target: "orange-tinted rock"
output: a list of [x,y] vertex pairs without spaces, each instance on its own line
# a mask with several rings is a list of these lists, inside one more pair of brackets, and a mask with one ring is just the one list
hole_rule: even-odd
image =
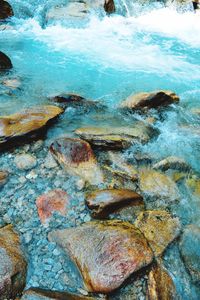
[[174,92],[170,91],[152,91],[154,92],[147,93],[145,92],[134,95],[129,96],[126,100],[121,103],[121,107],[124,108],[134,109],[153,108],[157,108],[161,106],[164,106],[179,102],[179,98]]
[[12,68],[12,63],[10,59],[7,55],[0,51],[0,71],[4,71],[8,70]]
[[115,11],[115,5],[114,0],[105,0],[104,7],[105,11],[110,14],[110,13],[114,13]]
[[49,192],[38,197],[36,201],[38,212],[41,222],[44,223],[48,221],[51,217],[53,213],[54,212],[58,212],[62,215],[66,215],[67,211],[67,207],[70,199],[68,195],[65,191],[61,190],[53,190]]
[[129,223],[116,220],[110,221],[90,222],[78,227],[74,228],[53,231],[49,235],[50,241],[56,242],[66,253],[70,255],[78,267],[83,277],[87,290],[92,292],[109,293],[117,288],[133,273],[150,264],[153,258],[153,254],[143,234],[133,225]]
[[50,150],[53,155],[58,162],[62,165],[69,174],[81,177],[87,182],[91,184],[98,184],[103,182],[103,176],[101,171],[98,165],[94,154],[89,144],[81,139],[65,138],[61,138],[56,140],[51,146]]
[[152,269],[149,274],[148,278],[147,287],[147,300],[174,300],[178,299],[175,286],[171,277],[167,271],[165,269],[158,265],[157,265],[152,268]]
[[14,15],[11,5],[6,1],[0,0],[0,20],[3,20]]
[[13,230],[12,225],[5,226],[7,227],[0,228],[0,300],[11,299],[15,299],[15,297],[23,291],[26,281],[26,262],[24,257],[20,248],[20,241],[18,236]]
[[107,299],[106,296],[99,298],[98,296],[87,296],[79,294],[67,292],[55,291],[46,290],[38,288],[30,288],[23,293],[23,298],[22,296],[21,300],[39,300],[43,299],[48,300],[52,299],[55,300],[105,300]]
[[8,178],[8,173],[4,171],[0,171],[0,187],[1,187],[7,182]]
[[20,140],[27,141],[27,139],[34,138],[44,133],[51,121],[58,117],[62,113],[62,109],[55,106],[39,106],[34,108],[26,109],[20,113],[12,114],[14,115],[4,116],[0,117],[0,147],[11,145],[12,147],[15,142],[19,142]]
[[121,190],[117,189],[112,189],[108,190],[98,190],[91,193],[87,195],[86,202],[87,206],[91,209],[92,213],[92,216],[96,218],[106,218],[109,214],[113,212],[117,209],[130,205],[134,205],[137,206],[142,204],[143,205],[144,204],[142,196],[135,192],[130,190],[122,189]]
[[135,226],[139,228],[146,238],[151,246],[151,247],[154,252],[155,256],[161,256],[164,251],[169,244],[176,238],[177,238],[180,233],[181,227],[179,219],[176,217],[174,217],[166,211],[155,210],[149,211],[151,210],[147,211],[141,212],[135,222]]

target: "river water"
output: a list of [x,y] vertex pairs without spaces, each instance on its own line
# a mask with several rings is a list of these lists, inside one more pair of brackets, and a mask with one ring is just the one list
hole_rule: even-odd
[[[0,114],[4,115],[19,111],[24,107],[48,103],[48,97],[65,92],[80,94],[87,99],[99,101],[107,106],[111,116],[120,102],[133,93],[163,89],[175,91],[180,97],[180,104],[165,113],[165,122],[157,122],[156,126],[160,131],[158,138],[147,145],[139,146],[137,150],[150,154],[158,159],[173,155],[179,156],[189,163],[197,174],[200,172],[200,118],[192,113],[192,109],[200,108],[200,15],[191,11],[190,5],[183,11],[178,11],[171,7],[165,7],[160,3],[147,4],[142,6],[138,3],[131,4],[131,1],[117,1],[117,12],[110,16],[94,13],[85,21],[72,23],[61,21],[46,23],[44,19],[44,14],[54,1],[37,1],[9,0],[15,12],[15,17],[9,22],[10,28],[0,31],[0,41],[1,51],[5,52],[12,60],[14,68],[10,76],[21,79],[22,85],[19,90],[7,92],[7,88],[2,86],[0,92]],[[83,114],[78,115],[72,108],[65,112],[60,122],[48,133],[49,139],[87,124],[96,125],[100,123],[109,124],[109,120],[105,118]],[[177,211],[184,224],[193,223],[199,225],[200,205],[196,206],[198,199],[191,195],[183,195],[184,198]],[[179,286],[179,290],[183,299],[199,299],[198,295],[193,294],[186,295],[183,288]],[[122,123],[129,124],[130,118],[124,116]],[[140,120],[143,116],[136,115]],[[181,284],[177,278],[177,285]]]

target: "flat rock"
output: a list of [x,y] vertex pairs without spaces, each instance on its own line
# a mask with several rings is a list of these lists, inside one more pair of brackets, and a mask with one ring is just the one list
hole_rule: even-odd
[[16,166],[19,170],[29,170],[35,167],[37,163],[36,157],[30,154],[19,154],[15,156],[14,162]]
[[179,102],[179,98],[174,92],[170,91],[154,91],[149,93],[145,92],[129,96],[126,100],[121,103],[120,107],[122,108],[135,109],[154,108],[158,108],[160,107],[169,105],[173,103],[177,103]]
[[59,190],[52,190],[47,193],[44,194],[39,196],[36,201],[36,205],[38,210],[38,214],[40,219],[42,223],[46,223],[51,217],[54,211],[55,212],[59,212],[61,215],[65,216],[67,212],[67,208],[69,204],[70,200],[70,197],[65,191],[57,189]]
[[135,192],[130,190],[124,189],[108,189],[106,190],[98,190],[91,193],[87,195],[86,199],[86,203],[90,210],[91,210],[93,218],[105,218],[109,216],[109,214],[115,211],[120,208],[132,205],[138,206],[139,205],[144,205],[143,199],[142,196]]
[[75,130],[75,133],[81,138],[87,141],[92,145],[100,148],[109,149],[124,149],[130,147],[131,144],[138,142],[145,143],[149,141],[154,133],[150,127],[145,125],[143,122],[138,122],[134,125],[136,126],[124,127],[85,127]]
[[5,71],[11,69],[13,67],[12,64],[11,60],[10,59],[7,55],[0,51],[0,71]]
[[8,179],[8,174],[9,176],[8,172],[4,171],[0,171],[0,188],[4,185],[5,185]]
[[0,20],[4,20],[8,18],[8,17],[12,17],[14,15],[11,5],[6,1],[0,0]]
[[92,292],[109,293],[117,288],[133,273],[150,264],[153,258],[153,253],[142,233],[133,225],[129,223],[116,220],[109,221],[93,222],[86,223],[79,227],[54,231],[49,234],[50,241],[55,242],[68,253],[77,265],[83,277],[87,290]]
[[54,157],[58,162],[62,166],[63,166],[66,172],[74,176],[78,176],[82,178],[87,182],[94,185],[98,184],[103,182],[103,176],[101,171],[98,165],[94,154],[90,146],[87,142],[80,139],[66,138],[60,138],[51,143],[50,150]]
[[154,199],[154,198],[158,199],[159,198],[165,200],[169,203],[178,200],[180,197],[178,189],[176,185],[170,177],[157,171],[149,169],[143,169],[139,171],[140,183],[140,188],[143,193],[147,196]]
[[140,213],[135,222],[135,226],[139,228],[144,235],[148,241],[154,253],[157,257],[161,255],[169,244],[175,239],[177,238],[180,233],[181,227],[179,219],[176,217],[174,217],[166,211],[155,210],[149,211],[145,211]]
[[153,165],[152,169],[159,169],[163,171],[165,171],[169,169],[181,171],[190,171],[191,167],[185,162],[185,160],[178,157],[172,156],[170,156],[160,161]]
[[20,248],[20,240],[18,236],[14,231],[11,225],[8,225],[0,229],[0,287],[0,300],[11,299],[15,299],[17,295],[21,293],[25,287],[26,279],[26,262],[22,252]]
[[51,123],[51,121],[55,120],[63,111],[62,109],[55,106],[40,106],[28,109],[27,109],[19,113],[13,114],[8,116],[4,116],[0,117],[0,149],[6,146],[12,146],[16,143],[20,141],[26,142],[28,139],[32,139],[40,136],[46,132],[46,130]]
[[50,299],[57,300],[102,300],[100,299],[105,300],[107,299],[106,296],[101,296],[101,298],[100,298],[97,296],[88,296],[75,293],[56,291],[52,291],[39,288],[30,288],[23,293],[23,298],[22,296],[21,300],[46,300]]
[[179,299],[177,296],[176,289],[172,279],[168,272],[162,267],[158,265],[157,265],[153,267],[148,276],[147,287],[147,300],[175,300]]
[[181,238],[179,248],[180,246],[180,251],[184,261],[185,265],[191,276],[192,280],[196,283],[200,284],[200,227],[196,225],[192,224],[185,227],[182,235]]

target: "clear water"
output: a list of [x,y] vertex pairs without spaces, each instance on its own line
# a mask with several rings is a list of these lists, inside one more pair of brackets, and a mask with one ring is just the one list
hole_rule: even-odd
[[[64,92],[77,93],[88,99],[99,100],[108,106],[110,113],[114,111],[123,123],[128,124],[131,119],[122,116],[115,110],[120,102],[132,93],[162,89],[174,90],[181,98],[180,104],[165,114],[165,122],[160,122],[157,126],[161,132],[157,140],[145,146],[141,146],[139,150],[155,155],[158,158],[163,158],[169,155],[175,155],[184,158],[193,168],[196,172],[200,172],[200,119],[191,113],[191,109],[200,107],[200,15],[192,13],[190,5],[185,12],[178,12],[172,8],[167,8],[158,3],[144,6],[128,1],[117,1],[117,13],[111,16],[92,14],[86,22],[78,24],[60,22],[45,24],[44,19],[44,12],[56,1],[24,1],[10,0],[15,12],[15,16],[10,23],[11,28],[0,32],[0,48],[11,57],[14,66],[14,70],[9,77],[19,77],[23,83],[20,90],[7,93],[7,89],[1,85],[0,94],[0,114],[3,115],[17,111],[23,107],[48,103],[48,97]],[[61,120],[49,133],[49,138],[71,131],[76,128],[88,124],[99,124],[109,122],[105,116],[89,115],[78,115],[73,109],[66,111]],[[185,223],[193,222],[199,225],[200,206],[195,204],[200,200],[190,195],[185,194],[177,212]],[[198,299],[198,297],[188,298],[186,294],[185,299]]]

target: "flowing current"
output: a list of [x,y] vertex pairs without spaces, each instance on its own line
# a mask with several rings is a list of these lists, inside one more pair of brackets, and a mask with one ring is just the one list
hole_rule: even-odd
[[[16,15],[9,23],[7,29],[0,31],[0,50],[6,53],[12,60],[14,71],[10,76],[21,80],[22,84],[21,88],[15,91],[10,90],[5,86],[0,87],[0,115],[6,115],[20,110],[24,107],[48,103],[48,97],[64,93],[75,93],[94,101],[99,101],[107,106],[111,118],[96,115],[84,114],[77,115],[75,110],[67,109],[60,121],[47,133],[50,140],[67,132],[71,132],[78,127],[89,125],[111,125],[113,121],[113,111],[117,111],[119,103],[133,93],[158,90],[172,90],[180,96],[180,104],[165,113],[165,121],[155,123],[160,132],[158,139],[132,150],[150,154],[158,159],[173,155],[184,159],[198,175],[200,171],[200,117],[191,111],[200,108],[200,14],[193,12],[190,5],[184,10],[178,11],[172,7],[166,7],[161,3],[142,4],[131,1],[117,1],[116,5],[117,9],[116,13],[110,16],[93,11],[86,20],[68,21],[64,20],[48,21],[45,16],[54,1],[37,1],[9,0]],[[182,299],[199,299],[199,292],[196,287],[189,283],[187,275],[182,276],[179,266],[179,261],[173,262],[174,249],[168,255],[167,266],[170,271]],[[184,224],[192,223],[200,226],[200,199],[184,191],[181,203],[176,212]],[[125,115],[122,124],[129,125],[130,119]],[[145,117],[136,115],[137,120]],[[125,155],[130,158],[130,150]]]

